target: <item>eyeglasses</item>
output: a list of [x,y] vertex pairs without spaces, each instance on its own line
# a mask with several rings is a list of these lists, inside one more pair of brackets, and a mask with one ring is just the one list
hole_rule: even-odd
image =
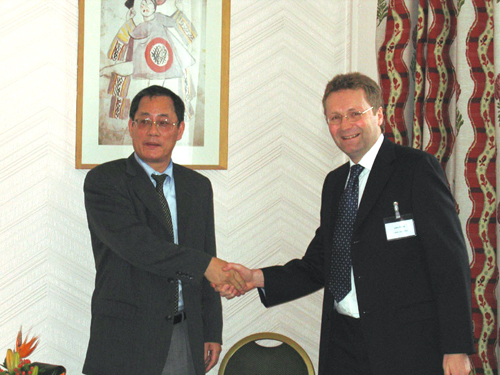
[[154,121],[148,118],[147,118],[133,120],[133,122],[137,127],[141,131],[149,130],[153,124],[155,124],[160,133],[168,133],[172,131],[177,126],[178,122],[171,122],[167,119],[161,119]]
[[333,115],[329,118],[327,118],[327,123],[330,125],[340,125],[345,117],[350,123],[353,123],[359,121],[363,115],[373,108],[373,106],[361,112],[359,111],[350,111],[345,114],[346,115],[338,114],[338,113]]

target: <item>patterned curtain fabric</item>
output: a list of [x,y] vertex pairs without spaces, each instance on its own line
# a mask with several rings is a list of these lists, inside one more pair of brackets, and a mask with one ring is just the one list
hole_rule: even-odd
[[498,311],[496,289],[498,279],[497,250],[497,185],[496,140],[499,133],[495,121],[500,111],[500,61],[495,68],[495,56],[500,56],[500,45],[494,46],[495,39],[494,18],[500,19],[498,1],[432,0],[378,0],[377,42],[379,78],[383,89],[386,115],[385,134],[394,142],[424,150],[436,156],[446,171],[451,190],[454,194],[468,248],[472,277],[472,302],[477,354],[471,357],[476,374],[497,374],[497,327]]

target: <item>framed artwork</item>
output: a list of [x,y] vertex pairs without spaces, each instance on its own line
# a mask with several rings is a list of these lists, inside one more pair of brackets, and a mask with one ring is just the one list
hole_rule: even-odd
[[77,115],[76,168],[89,169],[104,162],[129,156],[133,151],[132,143],[128,130],[130,102],[140,90],[151,85],[159,85],[169,88],[182,98],[186,107],[184,135],[174,148],[172,159],[177,163],[195,169],[227,169],[227,141],[229,58],[230,0],[79,0],[78,88]]

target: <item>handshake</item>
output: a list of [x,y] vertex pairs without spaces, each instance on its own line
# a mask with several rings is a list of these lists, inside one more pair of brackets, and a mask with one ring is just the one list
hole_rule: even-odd
[[223,297],[230,299],[240,296],[253,289],[259,287],[264,287],[264,279],[263,272],[259,269],[249,269],[239,264],[227,262],[218,258],[212,258],[212,259],[204,275],[211,284],[212,287]]

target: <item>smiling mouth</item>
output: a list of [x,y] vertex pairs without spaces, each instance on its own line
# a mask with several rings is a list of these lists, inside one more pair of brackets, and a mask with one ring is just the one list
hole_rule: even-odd
[[344,140],[348,140],[353,139],[359,136],[359,132],[358,134],[356,134],[348,136],[343,136],[342,139]]

